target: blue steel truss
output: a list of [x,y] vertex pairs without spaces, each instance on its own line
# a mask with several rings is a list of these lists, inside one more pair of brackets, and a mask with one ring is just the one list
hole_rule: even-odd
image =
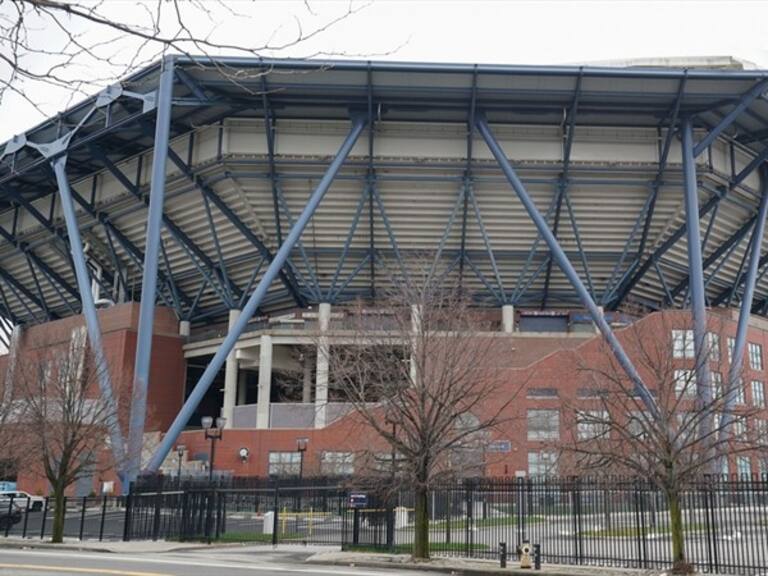
[[[472,296],[478,305],[587,306],[641,392],[644,386],[601,318],[601,308],[615,311],[631,301],[652,308],[693,304],[697,323],[697,347],[702,346],[703,306],[741,304],[743,312],[768,313],[768,291],[759,283],[768,271],[768,251],[761,250],[765,213],[765,164],[768,159],[768,74],[758,71],[462,65],[383,62],[274,61],[222,58],[215,65],[206,58],[169,57],[6,143],[0,155],[0,214],[10,215],[11,223],[0,227],[0,314],[15,324],[29,324],[85,313],[91,342],[100,347],[89,281],[95,281],[105,294],[141,302],[135,388],[146,392],[154,306],[160,304],[173,308],[178,318],[198,325],[224,321],[231,308],[248,309],[241,323],[259,311],[376,297],[381,291],[383,268],[409,279],[408,258],[421,252],[405,241],[388,209],[384,183],[433,183],[450,190],[452,204],[430,255],[432,275],[457,275],[461,285],[481,286]],[[630,178],[609,167],[589,167],[603,176],[598,180],[574,166],[573,151],[581,126],[636,126],[654,129],[658,136],[658,160],[649,174]],[[377,128],[386,121],[466,125],[466,157],[459,162],[418,164],[438,170],[423,174],[407,163],[377,159]],[[574,190],[579,186],[642,186],[647,192],[624,241],[598,248],[584,243],[583,225],[574,206]],[[285,188],[297,179],[319,181],[310,203],[316,207],[334,180],[355,188],[351,220],[339,225],[336,246],[317,246],[304,234],[315,210],[290,208]],[[278,153],[279,122],[297,120],[351,120],[352,128],[332,164],[319,160],[294,162]],[[493,136],[495,125],[557,126],[563,136],[561,161],[539,166],[537,175],[520,174]],[[495,216],[483,207],[483,186],[511,185],[537,227],[527,250],[504,249],[487,224]],[[267,182],[272,203],[259,207],[259,217],[270,219],[275,238],[268,238],[218,189],[241,178]],[[264,124],[254,137],[267,144],[264,158],[241,163],[224,155],[224,120],[249,117]],[[655,237],[661,191],[676,190],[685,218]],[[219,126],[214,165],[195,165],[196,129],[201,126]],[[139,393],[130,418],[127,477],[135,477],[144,409]],[[208,229],[205,239],[169,210],[169,204],[195,199]],[[96,195],[100,178],[107,173],[126,193],[119,206],[101,206]],[[696,158],[709,158],[718,142],[729,149],[732,167],[729,174],[715,174]],[[477,129],[497,160],[495,164],[477,160]],[[686,239],[689,267],[683,271],[670,257]],[[545,207],[536,207],[528,191],[533,184],[549,191]],[[722,216],[726,205],[739,206],[744,216],[733,226]],[[149,224],[139,237],[127,223],[135,215],[145,215]],[[673,165],[670,152],[679,137],[687,156]],[[364,154],[347,158],[360,134],[366,133]],[[224,239],[234,233],[243,241],[237,251],[225,248]],[[656,301],[637,295],[651,283],[661,295]],[[181,251],[192,268],[174,265],[170,251]],[[186,159],[169,144],[182,137],[188,142]],[[235,83],[222,75],[220,64],[242,72]],[[317,260],[333,258],[331,273],[319,271]],[[557,265],[574,289],[556,284]],[[761,172],[761,187],[745,185],[756,172]],[[151,178],[142,158],[153,149]],[[120,166],[135,157],[135,175]],[[568,226],[574,244],[560,246]],[[174,425],[175,432],[185,425],[187,408]],[[596,275],[595,266],[608,264],[610,274]],[[737,270],[732,281],[723,282],[724,270]],[[736,152],[749,158],[737,171]],[[10,343],[10,332],[3,326],[0,342]],[[702,391],[707,388],[705,369],[699,376]],[[718,226],[728,230],[726,237],[713,232]],[[113,429],[113,447],[123,444]],[[36,224],[22,232],[19,222]]]

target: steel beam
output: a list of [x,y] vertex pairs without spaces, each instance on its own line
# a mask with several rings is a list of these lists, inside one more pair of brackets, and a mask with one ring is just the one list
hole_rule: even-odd
[[302,212],[264,274],[256,289],[244,307],[240,316],[224,340],[169,429],[162,442],[148,464],[148,471],[153,472],[157,471],[210,386],[213,380],[234,347],[240,335],[260,304],[273,280],[278,276],[289,255],[324,196],[367,123],[365,116],[357,116],[353,118],[351,129],[328,168],[307,202]]
[[726,115],[706,136],[693,147],[693,156],[698,157],[705,149],[711,145],[714,141],[722,132],[733,124],[738,116],[757,98],[763,94],[768,88],[768,79],[764,79],[758,82],[749,90],[742,95],[733,110]]
[[766,217],[768,216],[768,170],[762,169],[760,174],[761,178],[761,196],[759,212],[752,238],[750,257],[745,283],[744,293],[742,298],[732,358],[730,363],[725,402],[719,434],[720,441],[727,439],[733,417],[732,410],[738,396],[736,392],[742,384],[742,374],[747,335],[758,271],[761,259],[760,254],[765,228]]
[[174,76],[174,62],[172,57],[165,57],[163,64],[157,95],[157,107],[149,204],[148,210],[138,330],[128,436],[126,476],[128,482],[134,481],[140,470],[151,357],[154,315],[155,315],[155,295],[157,287],[158,259],[161,249],[161,227],[163,219],[167,156],[169,145]]
[[[81,239],[71,191],[66,172],[66,156],[60,156],[51,161],[56,178],[69,240],[70,248],[82,304],[82,311],[85,318],[89,342],[98,372],[98,382],[102,398],[107,408],[106,421],[111,441],[111,450],[117,463],[123,463],[125,455],[123,436],[118,418],[117,405],[114,399],[111,378],[106,360],[104,355],[98,316],[91,290],[90,280]],[[124,474],[119,470],[121,481],[125,480]]]
[[[686,116],[682,122],[682,155],[684,178],[684,190],[687,233],[687,245],[693,325],[694,349],[697,399],[700,409],[705,409],[711,403],[711,394],[709,364],[706,338],[707,330],[706,297],[704,283],[699,214],[698,186],[695,159],[693,151],[693,130],[691,118]],[[702,419],[700,434],[702,438],[708,438],[711,430],[711,417]]]
[[476,125],[491,151],[499,166],[550,249],[551,254],[576,291],[581,301],[589,311],[590,315],[612,350],[618,361],[634,384],[635,390],[651,414],[656,418],[659,413],[655,400],[610,327],[573,266],[537,208],[493,134],[484,116],[476,119]]
[[[273,260],[273,255],[267,247],[250,229],[228,205],[219,197],[217,193],[188,167],[174,150],[169,148],[168,157],[223,214],[258,251],[265,260],[269,261]],[[299,306],[305,306],[306,302],[300,293],[298,287],[291,282],[285,272],[282,269],[279,273],[279,278]]]

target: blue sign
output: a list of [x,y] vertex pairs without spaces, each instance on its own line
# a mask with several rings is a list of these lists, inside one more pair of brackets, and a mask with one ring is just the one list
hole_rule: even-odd
[[486,450],[487,452],[500,453],[506,453],[511,452],[511,441],[507,440],[499,440],[490,443],[487,445]]
[[354,509],[357,508],[366,508],[368,505],[368,498],[367,494],[363,493],[352,493],[349,497],[349,507]]

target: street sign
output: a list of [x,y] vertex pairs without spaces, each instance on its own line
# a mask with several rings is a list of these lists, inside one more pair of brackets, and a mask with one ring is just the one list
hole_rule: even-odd
[[368,506],[368,495],[364,493],[353,493],[349,495],[349,499],[348,504],[350,508],[364,508]]

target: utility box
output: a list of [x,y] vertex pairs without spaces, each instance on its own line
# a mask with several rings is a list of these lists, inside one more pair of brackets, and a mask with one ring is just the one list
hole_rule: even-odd
[[273,511],[265,513],[263,517],[263,534],[273,534],[275,530],[275,515]]

